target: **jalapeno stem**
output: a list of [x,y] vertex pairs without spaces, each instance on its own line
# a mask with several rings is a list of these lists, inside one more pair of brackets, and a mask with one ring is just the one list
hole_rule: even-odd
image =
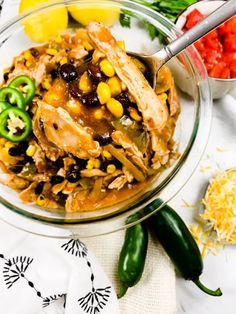
[[204,286],[199,279],[196,279],[192,281],[204,292],[209,295],[214,296],[221,296],[222,294],[221,289],[219,288],[216,290],[212,290]]
[[118,299],[122,298],[126,293],[128,289],[128,286],[126,286],[122,285],[118,294],[117,295]]

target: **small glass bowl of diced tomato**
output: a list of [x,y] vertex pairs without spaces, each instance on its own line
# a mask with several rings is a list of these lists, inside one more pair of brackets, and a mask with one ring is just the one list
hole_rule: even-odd
[[[219,98],[229,92],[236,87],[236,15],[202,38],[194,44],[201,56],[206,68],[210,81],[214,98]],[[224,3],[224,1],[201,1],[203,2],[198,2],[190,6],[181,14],[176,23],[176,26],[182,29],[182,31],[187,31],[203,19],[203,18],[211,13]]]

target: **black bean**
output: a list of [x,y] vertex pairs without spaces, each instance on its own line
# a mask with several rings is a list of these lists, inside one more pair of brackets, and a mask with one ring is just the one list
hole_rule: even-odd
[[119,101],[124,107],[128,107],[131,103],[126,92],[122,92],[122,93],[115,97],[115,99]]
[[53,69],[50,73],[52,79],[55,79],[59,77],[59,74],[57,69]]
[[70,174],[66,179],[71,183],[75,183],[76,182],[81,178],[80,173],[74,172],[70,173]]
[[97,94],[94,92],[91,93],[82,95],[80,98],[81,103],[86,106],[91,107],[95,107],[99,105],[100,104]]
[[21,156],[21,151],[18,146],[13,147],[9,148],[8,153],[9,155],[14,157],[17,156]]
[[55,162],[52,163],[58,168],[59,168],[59,169],[64,167],[64,162],[62,158],[58,158]]
[[42,193],[43,191],[43,189],[45,182],[39,182],[35,188],[35,194],[38,195]]
[[86,159],[82,159],[75,157],[76,164],[78,165],[80,170],[85,169],[87,165],[87,160]]
[[80,169],[79,165],[75,164],[72,164],[69,168],[69,172],[78,172]]
[[106,160],[102,162],[100,168],[100,170],[104,171],[105,173],[107,169],[107,167],[111,162],[107,160]]
[[38,49],[37,49],[33,47],[33,48],[30,49],[30,52],[32,56],[36,58],[37,57],[39,56],[39,53]]
[[117,169],[121,168],[122,166],[122,164],[119,160],[115,159],[114,160],[113,159],[111,163],[115,165]]
[[105,78],[101,71],[100,70],[99,66],[97,65],[95,65],[91,63],[89,63],[88,66],[87,70],[90,77],[93,81],[97,82],[104,81],[105,79]]
[[15,165],[10,167],[9,170],[14,173],[16,174],[20,173],[23,169],[24,165],[22,164],[18,164],[18,163]]
[[69,85],[69,92],[72,97],[79,99],[81,98],[82,94],[79,89],[78,84],[78,82],[76,81],[72,82]]
[[76,80],[78,76],[77,71],[75,67],[75,66],[70,63],[67,63],[63,64],[60,68],[60,74],[63,80],[67,81],[65,82],[70,82]]
[[52,176],[50,179],[50,183],[54,185],[54,184],[58,184],[64,181],[64,177],[59,175],[54,175],[56,176]]
[[100,146],[104,146],[111,143],[112,141],[111,135],[108,132],[102,135],[96,134],[93,137],[94,140],[99,142]]

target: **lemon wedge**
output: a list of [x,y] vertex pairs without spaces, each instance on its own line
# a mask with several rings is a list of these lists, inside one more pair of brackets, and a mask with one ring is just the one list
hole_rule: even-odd
[[[66,7],[60,7],[62,8],[49,9],[44,12],[40,13],[36,13],[31,16],[26,18],[23,23],[26,34],[30,37],[30,39],[36,42],[43,42],[57,35],[57,33],[62,31],[67,28],[68,22],[68,13]],[[40,5],[56,2],[56,0],[20,0],[19,13],[20,14],[24,13]]]
[[77,5],[69,6],[68,9],[72,17],[78,22],[85,26],[89,24],[89,22],[94,21],[101,22],[106,25],[110,26],[116,23],[119,19],[120,12],[120,8],[111,6],[112,2],[113,1],[107,1],[108,4],[104,3],[104,0],[103,2],[99,4],[99,3],[93,5],[91,4],[83,5],[75,6]]

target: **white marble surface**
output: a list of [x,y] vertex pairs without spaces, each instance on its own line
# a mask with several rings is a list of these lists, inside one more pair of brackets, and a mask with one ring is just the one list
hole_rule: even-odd
[[[204,194],[208,182],[217,169],[225,169],[236,166],[236,143],[235,139],[236,125],[236,100],[232,97],[228,95],[220,100],[214,102],[212,130],[207,148],[197,170],[184,188],[170,204],[176,209],[187,222],[191,222],[196,209],[192,208],[184,208],[184,200],[189,204],[197,204]],[[212,289],[221,288],[223,293],[222,297],[213,297],[206,295],[202,292],[191,282],[186,281],[177,277],[176,289],[177,297],[177,314],[236,314],[236,245],[224,247],[216,256],[212,255],[208,255],[204,260],[204,270],[201,278],[204,284]],[[204,172],[200,171],[204,168],[209,167],[209,171]]]

